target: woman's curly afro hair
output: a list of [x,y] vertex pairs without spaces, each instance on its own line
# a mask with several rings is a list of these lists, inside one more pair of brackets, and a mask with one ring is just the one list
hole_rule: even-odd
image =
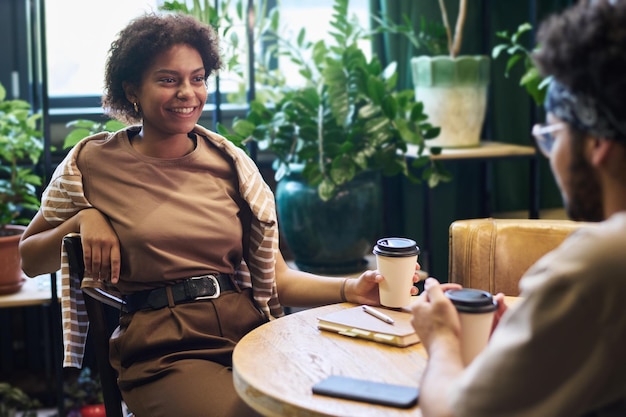
[[202,59],[205,71],[205,81],[215,71],[221,67],[221,60],[219,50],[218,35],[210,26],[206,25],[189,15],[181,14],[162,14],[150,13],[137,18],[130,22],[118,35],[117,39],[111,43],[105,70],[105,91],[102,102],[106,115],[128,124],[141,122],[141,115],[135,111],[132,104],[127,100],[123,87],[123,83],[139,86],[145,71],[159,54],[178,44],[186,44],[197,50]]

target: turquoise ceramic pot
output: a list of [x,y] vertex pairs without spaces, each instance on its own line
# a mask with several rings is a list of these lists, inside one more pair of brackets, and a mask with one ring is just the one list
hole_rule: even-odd
[[316,188],[310,186],[304,182],[299,172],[293,172],[278,182],[276,192],[277,208],[281,233],[293,255],[299,269],[310,272],[328,274],[343,274],[361,271],[368,267],[364,256],[370,253],[375,242],[379,238],[382,225],[382,193],[379,175],[369,173],[358,176],[352,181],[344,185],[334,198],[325,202],[320,199]]
[[479,55],[477,56],[461,56],[453,58],[448,56],[421,56],[411,59],[412,73],[416,99],[424,104],[424,109],[430,123],[441,128],[441,133],[437,138],[428,141],[428,146],[440,146],[450,148],[478,146],[487,108],[487,97],[490,74],[490,57]]

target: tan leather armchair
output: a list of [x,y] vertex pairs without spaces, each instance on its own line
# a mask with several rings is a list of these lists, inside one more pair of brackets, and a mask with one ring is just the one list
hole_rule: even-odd
[[505,219],[483,218],[456,221],[451,224],[449,231],[449,281],[468,287],[486,290],[494,294],[500,292],[512,296],[519,295],[518,283],[523,274],[542,256],[556,247],[573,231],[586,223],[567,220],[528,219]]

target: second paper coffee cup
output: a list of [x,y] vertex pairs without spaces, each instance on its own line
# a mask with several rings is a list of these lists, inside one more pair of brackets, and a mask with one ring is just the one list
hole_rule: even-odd
[[379,239],[372,252],[376,255],[378,271],[386,278],[379,285],[379,289],[380,301],[383,306],[395,308],[404,307],[409,305],[411,301],[411,297],[410,293],[413,282],[419,250],[414,240],[406,238],[396,237],[388,237],[390,238]]
[[465,365],[469,364],[480,351],[487,345],[490,335],[493,323],[494,314],[497,308],[497,304],[494,300],[492,294],[486,291],[467,288],[449,290],[444,293],[452,302],[455,306],[459,314],[461,325],[461,345],[463,361]]

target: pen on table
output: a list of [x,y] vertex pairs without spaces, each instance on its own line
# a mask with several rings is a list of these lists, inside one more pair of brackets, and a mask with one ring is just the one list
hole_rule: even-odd
[[366,305],[363,305],[362,308],[365,312],[389,324],[393,324],[394,320],[390,317],[382,313],[377,310]]

